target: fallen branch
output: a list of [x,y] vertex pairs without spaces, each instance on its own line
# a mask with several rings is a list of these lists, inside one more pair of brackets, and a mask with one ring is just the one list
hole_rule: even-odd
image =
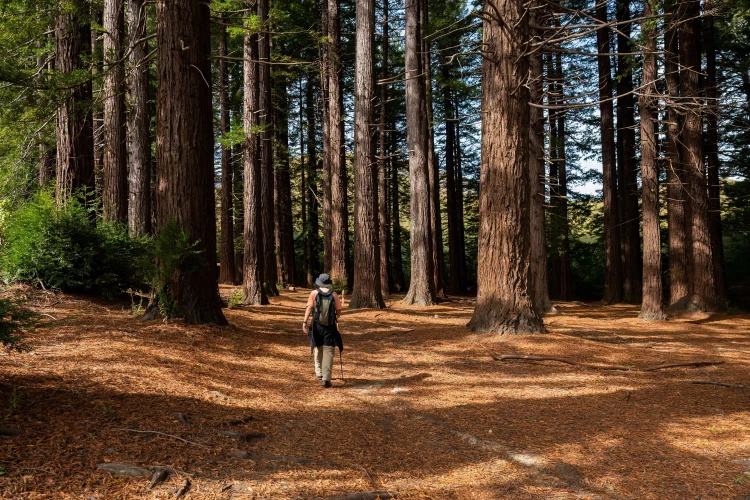
[[187,440],[183,438],[173,435],[165,433],[158,431],[143,430],[129,429],[124,428],[122,429],[113,429],[118,430],[144,434],[152,434],[159,435],[172,438],[178,440],[182,442],[203,448],[207,449],[211,449],[211,447],[202,444]]
[[614,371],[635,371],[648,372],[680,367],[697,367],[710,366],[724,364],[724,361],[699,361],[680,363],[663,364],[649,367],[639,368],[630,366],[616,365],[607,365],[583,363],[563,358],[536,355],[514,354],[496,355],[490,351],[490,357],[496,361],[516,360],[539,361],[553,361],[575,366],[579,366],[594,369]]
[[397,496],[396,492],[382,491],[374,491],[370,492],[361,492],[351,493],[330,498],[329,500],[376,500],[380,499],[383,500],[396,498]]
[[186,479],[176,493],[174,497],[175,499],[179,498],[185,494],[189,489],[191,485],[190,479]]
[[735,388],[750,389],[750,386],[746,385],[738,384],[728,383],[717,381],[692,380],[686,380],[685,383],[697,384],[710,385],[714,385],[718,386]]
[[157,484],[166,480],[169,474],[169,471],[165,469],[156,469],[153,475],[150,483],[148,487],[149,489],[153,489]]

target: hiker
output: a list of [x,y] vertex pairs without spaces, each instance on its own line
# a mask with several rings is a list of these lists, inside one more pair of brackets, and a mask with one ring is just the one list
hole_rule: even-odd
[[[331,381],[331,376],[336,345],[343,352],[343,342],[337,327],[337,321],[342,309],[341,298],[329,288],[332,284],[330,275],[323,273],[316,279],[315,284],[320,288],[311,292],[306,307],[302,329],[304,333],[308,335],[313,355],[316,375],[324,387],[328,388],[332,386]],[[313,312],[311,326],[308,325],[308,320]]]

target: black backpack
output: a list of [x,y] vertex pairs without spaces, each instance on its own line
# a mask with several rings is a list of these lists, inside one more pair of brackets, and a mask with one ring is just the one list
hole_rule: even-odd
[[315,299],[315,305],[313,319],[315,321],[322,326],[335,326],[336,322],[336,314],[335,301],[333,291],[326,292],[326,293],[319,291]]

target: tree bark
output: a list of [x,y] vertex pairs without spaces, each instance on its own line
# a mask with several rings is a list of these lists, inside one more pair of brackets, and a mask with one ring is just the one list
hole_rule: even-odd
[[[544,114],[540,108],[529,107],[530,126],[529,133],[529,144],[530,218],[530,249],[531,253],[530,270],[530,286],[534,303],[540,313],[549,312],[552,308],[549,296],[547,277],[546,240],[545,215],[544,211],[545,191],[544,176],[545,172],[544,161]],[[539,51],[530,57],[530,80],[529,85],[531,103],[541,104],[543,99],[543,66],[542,55]],[[531,10],[530,15],[530,23],[539,25],[539,17],[536,10]],[[448,173],[448,157],[446,153],[446,181],[453,175]],[[539,42],[542,33],[534,32],[534,40]],[[538,7],[539,3],[535,2],[534,7]]]
[[168,292],[176,307],[179,315],[189,323],[213,323],[222,325],[227,323],[222,313],[218,291],[216,265],[216,231],[213,160],[213,133],[210,55],[210,11],[207,4],[198,0],[157,0],[158,77],[157,114],[157,182],[156,203],[157,225],[159,229],[173,223],[189,234],[190,240],[201,253],[205,267],[191,272],[178,272],[174,288]]
[[268,296],[279,296],[276,281],[276,262],[274,248],[274,230],[273,171],[271,103],[272,103],[271,92],[272,86],[270,68],[270,29],[268,16],[269,12],[269,0],[258,0],[258,15],[261,26],[261,31],[258,35],[259,75],[259,113],[261,168],[261,193],[262,233],[262,246],[264,255],[263,282]]
[[[103,191],[104,137],[104,115],[102,98],[92,99],[91,105],[94,152],[94,185],[96,199],[101,200]],[[100,30],[91,29],[91,50],[92,98],[97,92],[101,97],[103,89],[100,82],[98,88],[93,88],[93,81],[98,82],[103,79],[99,76],[103,73],[103,51],[102,47],[103,35]],[[103,5],[98,3],[90,3],[91,23],[99,26],[103,25]]]
[[330,272],[332,262],[331,247],[332,243],[331,194],[331,158],[330,148],[331,144],[330,131],[329,81],[331,77],[330,49],[327,41],[329,26],[328,0],[322,0],[321,10],[322,16],[321,29],[322,35],[326,39],[321,48],[321,80],[322,126],[323,190],[322,202],[323,206],[323,268],[326,272]]
[[660,321],[665,319],[662,297],[661,260],[661,247],[659,215],[656,121],[657,117],[657,89],[655,21],[649,18],[653,15],[650,2],[646,1],[644,5],[644,19],[641,23],[645,43],[643,59],[642,92],[639,99],[641,146],[642,203],[643,211],[643,285],[640,318],[649,321]]
[[[392,271],[395,291],[399,292],[406,289],[406,285],[403,270],[403,263],[401,231],[400,189],[399,188],[399,158],[395,156],[390,160],[391,170],[391,208],[392,248],[393,260]],[[391,134],[390,138],[391,146],[391,151],[395,153],[398,149],[397,140],[395,134]],[[395,128],[392,122],[388,127],[392,130]]]
[[[545,331],[541,317],[533,302],[529,287],[530,245],[529,195],[530,189],[528,163],[529,147],[529,91],[525,84],[529,68],[528,56],[525,52],[529,38],[529,22],[523,0],[500,0],[493,2],[486,0],[484,5],[483,36],[484,58],[482,64],[482,149],[479,210],[480,222],[478,239],[477,304],[468,327],[473,331],[500,333],[541,333]],[[502,27],[498,21],[500,17],[504,23]]]
[[[235,272],[234,239],[232,215],[232,193],[233,175],[230,154],[230,148],[222,143],[221,148],[221,202],[220,211],[221,239],[220,270],[219,283],[235,284]],[[227,42],[227,36],[226,27],[222,23],[219,27],[219,90],[220,112],[220,130],[223,137],[230,131],[230,117],[228,97]]]
[[562,91],[562,85],[558,78],[555,66],[554,54],[550,53],[546,56],[548,87],[548,102],[553,108],[548,110],[549,142],[549,173],[548,177],[549,187],[550,224],[549,231],[549,290],[550,298],[554,300],[561,300],[561,240],[560,201],[561,203],[559,172],[560,165],[559,150],[560,134],[558,128],[559,121],[558,116],[561,111],[555,108],[563,103],[559,96]]
[[124,66],[121,60],[123,56],[124,24],[124,0],[104,0],[103,25],[104,83],[103,87],[104,119],[104,150],[102,207],[104,220],[127,222],[128,211],[127,202],[128,177],[126,159],[125,124]]
[[637,175],[635,161],[635,130],[632,63],[630,56],[624,55],[633,49],[630,39],[631,28],[630,19],[630,0],[617,0],[617,17],[618,25],[617,44],[618,48],[617,65],[618,78],[617,87],[618,166],[620,176],[619,193],[623,217],[620,222],[624,270],[623,296],[626,302],[636,303],[640,301],[642,264],[640,247]]
[[306,239],[306,250],[307,262],[306,266],[308,283],[313,283],[319,271],[319,261],[318,256],[319,244],[319,208],[317,188],[317,158],[315,132],[315,100],[314,80],[309,74],[306,80],[305,110],[307,139],[306,170],[306,181],[305,188],[309,198],[307,214]]
[[128,0],[126,13],[129,36],[129,52],[128,56],[129,68],[126,77],[129,112],[127,116],[127,161],[129,168],[129,185],[128,220],[129,232],[132,237],[151,233],[151,161],[150,112],[148,98],[148,67],[146,59],[148,48],[147,42],[141,39],[145,37],[147,16],[145,0]]
[[456,147],[455,152],[456,176],[455,184],[458,214],[459,242],[459,251],[461,266],[461,274],[468,285],[468,277],[466,255],[464,213],[464,195],[463,180],[462,159],[461,136],[460,102],[456,92],[454,108],[457,114],[455,124],[455,133],[456,137],[455,142]]
[[[68,90],[64,100],[57,110],[56,145],[56,201],[58,205],[65,203],[74,191],[81,188],[94,189],[94,160],[92,118],[90,108],[92,89],[91,80],[86,80]],[[91,33],[89,24],[81,22],[80,16],[85,14],[85,1],[74,1],[71,8],[57,14],[55,21],[56,59],[56,67],[63,75],[86,69],[86,61],[90,53]]]
[[428,167],[428,126],[425,105],[426,98],[425,79],[421,77],[424,70],[420,54],[423,49],[420,25],[421,17],[420,12],[421,0],[407,0],[405,4],[406,30],[406,105],[407,141],[409,152],[410,185],[411,263],[411,277],[409,290],[404,301],[407,305],[414,304],[425,306],[432,305],[435,301],[435,291],[434,287],[431,232],[430,195],[430,181]]
[[689,257],[690,283],[690,292],[699,298],[706,311],[716,311],[714,272],[708,216],[708,196],[704,164],[702,126],[702,109],[699,82],[699,75],[701,68],[700,33],[700,2],[696,0],[682,0],[680,5],[682,22],[679,35],[681,76],[681,104],[686,109],[682,131],[683,161],[687,186],[687,194],[690,200],[690,208],[687,226],[691,244]]
[[[258,35],[247,33],[244,42],[244,95],[243,124],[245,133],[244,156],[244,253],[243,273],[244,305],[268,305],[268,300],[263,282],[264,262],[263,234],[261,208],[262,204],[259,126],[258,112],[259,108],[259,73],[257,61],[258,57]],[[251,9],[255,8],[255,0],[246,0],[246,8]]]
[[389,164],[391,160],[388,147],[387,115],[388,87],[385,81],[389,75],[388,57],[389,49],[389,23],[388,0],[383,0],[382,6],[381,61],[381,80],[379,96],[380,106],[379,135],[378,182],[378,206],[380,253],[380,279],[381,293],[383,297],[387,296],[393,288],[392,274],[390,272],[389,256],[391,247],[389,206],[388,202],[389,184]]
[[[603,301],[612,304],[622,302],[623,280],[619,223],[619,216],[617,206],[617,178],[615,158],[614,120],[612,100],[611,62],[609,55],[601,55],[597,58],[599,78],[599,86],[602,164],[603,180],[603,199],[605,246],[605,291]],[[597,30],[597,41],[599,54],[610,54],[609,28],[603,27]],[[606,2],[601,2],[596,9],[596,16],[599,22],[607,24],[607,9]]]
[[328,84],[329,100],[328,99],[330,120],[328,130],[330,141],[329,153],[330,157],[331,214],[331,262],[330,275],[333,282],[345,285],[349,282],[347,261],[349,247],[348,227],[347,176],[346,168],[344,142],[344,128],[343,93],[341,85],[340,38],[340,25],[339,6],[340,0],[327,0],[328,10],[328,42],[330,71]]
[[354,226],[355,233],[354,248],[354,285],[349,307],[353,309],[364,308],[381,309],[385,307],[381,291],[380,258],[377,180],[378,176],[377,163],[373,157],[374,145],[373,141],[374,131],[369,125],[373,123],[374,77],[373,64],[374,56],[375,0],[356,0],[356,37],[354,143],[354,181],[355,185]]
[[718,91],[716,77],[716,43],[712,0],[704,0],[704,9],[707,14],[704,18],[704,35],[706,42],[706,91],[707,106],[706,151],[707,158],[709,226],[713,261],[716,296],[718,304],[725,304],[727,299],[726,282],[725,278],[721,215],[721,191],[720,168],[718,149],[718,123],[719,111]]
[[[666,118],[667,123],[665,136],[668,225],[669,287],[669,304],[673,304],[688,294],[688,285],[687,250],[689,246],[686,228],[686,208],[687,200],[684,185],[684,170],[681,157],[680,133],[682,119],[677,109],[679,97],[678,32],[676,12],[672,12],[672,16],[667,18],[664,39],[665,52]],[[675,4],[671,2],[670,7],[675,10]]]
[[289,155],[288,114],[287,85],[286,76],[279,75],[276,82],[278,100],[275,107],[276,113],[276,122],[274,127],[276,150],[275,186],[276,196],[276,206],[275,215],[277,223],[276,234],[277,271],[280,283],[291,284],[296,284],[294,249],[291,186]]
[[[559,255],[560,275],[560,286],[559,299],[565,301],[572,301],[572,284],[569,233],[568,208],[567,185],[567,173],[566,140],[565,124],[566,112],[562,109],[557,115],[557,127],[558,135],[557,146],[559,197],[558,205],[559,209],[560,239]],[[561,59],[561,53],[557,52],[555,56],[556,62],[556,70],[559,92],[559,103],[564,105],[564,77]]]

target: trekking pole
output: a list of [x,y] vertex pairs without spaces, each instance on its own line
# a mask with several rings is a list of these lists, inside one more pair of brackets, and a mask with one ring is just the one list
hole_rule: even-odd
[[340,357],[340,363],[341,375],[342,381],[345,381],[344,377],[343,368],[342,354],[341,350],[339,351]]

